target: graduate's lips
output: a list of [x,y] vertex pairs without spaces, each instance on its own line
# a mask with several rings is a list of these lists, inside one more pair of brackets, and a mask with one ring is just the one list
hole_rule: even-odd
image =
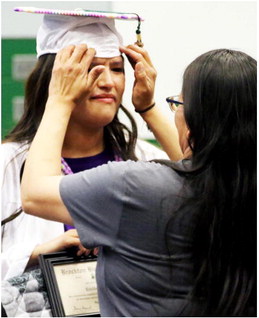
[[116,101],[116,97],[112,94],[97,94],[99,95],[95,95],[91,97],[91,99],[106,103],[114,103],[112,102]]

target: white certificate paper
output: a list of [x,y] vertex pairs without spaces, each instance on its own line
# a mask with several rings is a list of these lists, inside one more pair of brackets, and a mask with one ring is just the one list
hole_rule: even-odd
[[83,314],[99,313],[99,304],[98,300],[96,278],[95,274],[97,261],[90,261],[88,262],[80,262],[68,264],[56,265],[54,266],[54,270],[56,277],[59,290],[65,314],[65,316],[73,316]]

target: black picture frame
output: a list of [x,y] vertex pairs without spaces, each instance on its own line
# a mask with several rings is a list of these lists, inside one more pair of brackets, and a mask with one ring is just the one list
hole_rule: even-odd
[[[39,262],[45,281],[51,309],[53,317],[100,317],[96,283],[95,278],[95,270],[97,262],[97,258],[92,256],[84,257],[77,257],[68,251],[61,251],[61,252],[42,254],[39,257]],[[72,282],[72,286],[76,280],[76,289],[72,289],[71,285],[65,291],[63,285],[67,282]],[[85,290],[85,294],[75,295],[79,290]],[[71,307],[67,308],[70,302],[66,302],[67,298],[72,299]],[[87,287],[89,282],[89,291],[87,291],[86,284]],[[89,292],[91,293],[87,296],[86,296]]]

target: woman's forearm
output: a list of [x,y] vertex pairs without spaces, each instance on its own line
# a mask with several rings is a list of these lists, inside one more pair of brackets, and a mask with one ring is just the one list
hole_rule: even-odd
[[153,105],[154,101],[155,82],[157,74],[147,51],[146,50],[135,45],[128,45],[130,46],[120,48],[121,52],[125,53],[129,60],[134,70],[135,80],[133,87],[132,98],[132,102],[137,112],[139,112],[144,120],[145,120],[148,126],[154,134],[157,140],[168,155],[170,159],[176,161],[182,159],[183,155],[179,143],[177,130],[173,122],[166,117],[158,108],[158,106],[153,107],[144,113],[143,111],[149,108],[150,105]]
[[71,111],[70,112],[69,107],[65,107],[65,101],[58,98],[52,98],[47,101],[46,109],[36,135],[31,145],[29,153],[26,161],[22,183],[22,187],[26,187],[36,180],[46,176],[55,176],[60,175],[60,161],[63,142]]
[[179,142],[177,130],[172,120],[170,120],[160,111],[157,105],[146,112],[141,114],[142,117],[146,122],[149,128],[153,133],[155,137],[169,157],[170,159],[175,161],[183,159],[183,154],[180,147]]
[[59,210],[60,204],[60,196],[58,191],[58,187],[60,179],[61,169],[61,153],[63,142],[71,111],[70,102],[60,98],[50,98],[46,105],[46,109],[36,135],[31,145],[30,150],[25,165],[21,186],[22,202],[23,208],[25,212],[37,216],[56,221],[64,222],[71,225],[71,220],[68,216],[62,213],[53,213]]

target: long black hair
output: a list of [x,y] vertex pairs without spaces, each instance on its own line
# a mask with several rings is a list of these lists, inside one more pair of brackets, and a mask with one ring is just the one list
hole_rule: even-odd
[[[202,311],[191,313],[196,316],[256,316],[256,145],[257,66],[254,59],[246,54],[238,51],[223,49],[211,51],[200,56],[191,63],[184,72],[182,92],[184,104],[184,117],[190,132],[189,145],[192,151],[191,166],[185,171],[181,171],[192,192],[192,197],[184,202],[185,208],[189,206],[189,212],[196,211],[198,216],[194,232],[193,249],[194,273],[195,281],[191,295],[192,301],[205,303]],[[169,164],[173,169],[178,169],[176,164]]]
[[[15,142],[24,142],[31,143],[35,135],[42,118],[48,97],[48,91],[49,83],[51,78],[52,70],[56,54],[47,54],[41,56],[38,60],[26,83],[25,92],[24,112],[20,120],[12,130],[5,138],[4,142],[12,141]],[[135,151],[135,146],[137,138],[137,127],[134,119],[124,106],[120,104],[120,109],[125,113],[128,118],[132,128],[129,128],[119,120],[117,113],[112,122],[104,127],[104,135],[105,143],[110,145],[117,155],[121,156],[123,160],[129,159],[136,160]]]

